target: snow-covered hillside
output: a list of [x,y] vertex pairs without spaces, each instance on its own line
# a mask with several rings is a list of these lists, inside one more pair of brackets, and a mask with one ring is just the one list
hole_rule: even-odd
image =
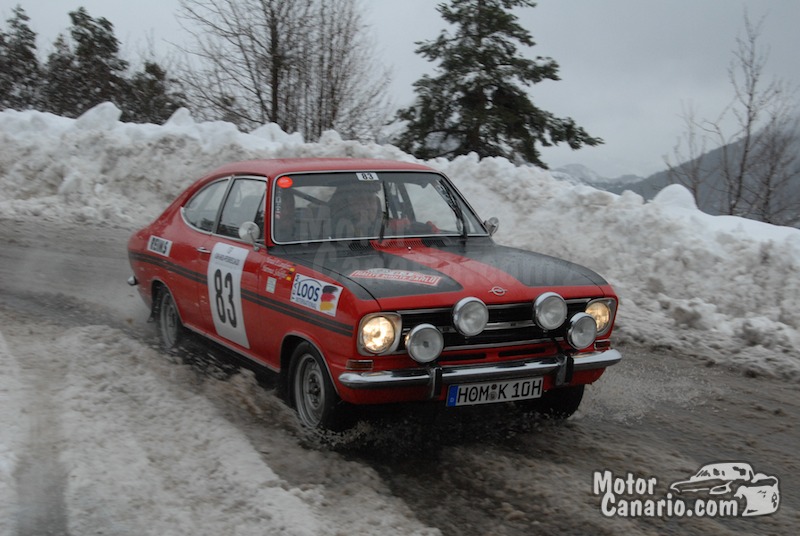
[[[496,238],[502,243],[560,256],[591,267],[609,279],[622,298],[616,339],[675,349],[755,373],[800,378],[800,277],[800,230],[772,226],[733,217],[714,217],[698,212],[688,191],[678,186],[669,186],[650,203],[629,191],[619,196],[555,179],[546,171],[514,165],[504,159],[469,156],[448,160],[435,160],[427,163],[449,175],[483,217],[498,216],[502,223]],[[331,131],[313,145],[270,124],[246,135],[227,123],[196,123],[186,110],[179,110],[165,126],[121,124],[117,108],[103,103],[75,121],[37,112],[0,112],[0,210],[5,216],[108,224],[133,228],[154,218],[178,192],[207,171],[228,161],[253,158],[331,156],[414,159],[391,146],[365,145],[344,140]]]
[[596,187],[600,189],[614,191],[622,191],[626,185],[642,181],[645,178],[635,175],[626,175],[614,178],[604,177],[593,170],[581,164],[567,164],[551,170],[551,175],[557,179],[579,185],[581,184]]

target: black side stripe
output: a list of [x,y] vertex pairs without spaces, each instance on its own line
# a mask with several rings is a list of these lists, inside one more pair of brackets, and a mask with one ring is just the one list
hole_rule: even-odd
[[207,279],[206,275],[184,268],[164,258],[158,257],[152,255],[130,252],[129,257],[130,259],[160,267],[172,272],[178,275],[199,283],[206,283]]
[[[241,292],[242,298],[257,305],[294,318],[347,337],[351,337],[354,330],[353,326],[327,318],[309,313],[254,292],[242,289]],[[160,267],[198,283],[207,284],[207,274],[198,273],[180,266],[164,258],[146,254],[130,252],[129,258],[136,261],[150,264]]]
[[248,301],[277,312],[312,324],[335,333],[349,337],[353,335],[353,326],[330,319],[304,312],[300,309],[288,305],[250,291],[242,290],[242,297]]

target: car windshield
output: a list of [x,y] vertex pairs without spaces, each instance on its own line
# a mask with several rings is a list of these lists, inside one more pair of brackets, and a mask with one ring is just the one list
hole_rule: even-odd
[[727,465],[714,465],[701,468],[698,472],[692,479],[714,479],[712,478],[727,480],[745,479],[746,480],[752,478],[752,469],[740,466],[725,464]]
[[335,240],[365,240],[387,238],[441,236],[488,236],[478,218],[444,176],[438,174],[421,172],[331,172],[323,173],[291,174],[278,178],[275,183],[272,205],[272,237],[274,242],[281,244]]

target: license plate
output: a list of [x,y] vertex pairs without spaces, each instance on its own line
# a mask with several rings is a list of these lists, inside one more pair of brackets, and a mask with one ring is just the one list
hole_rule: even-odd
[[542,396],[542,378],[528,378],[518,380],[452,385],[448,388],[446,406],[451,407],[495,403],[538,398]]

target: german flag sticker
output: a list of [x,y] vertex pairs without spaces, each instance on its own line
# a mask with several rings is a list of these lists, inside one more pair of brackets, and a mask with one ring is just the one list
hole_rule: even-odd
[[335,311],[336,307],[337,307],[340,288],[332,285],[325,285],[322,290],[322,293],[320,299],[320,311],[325,312]]

